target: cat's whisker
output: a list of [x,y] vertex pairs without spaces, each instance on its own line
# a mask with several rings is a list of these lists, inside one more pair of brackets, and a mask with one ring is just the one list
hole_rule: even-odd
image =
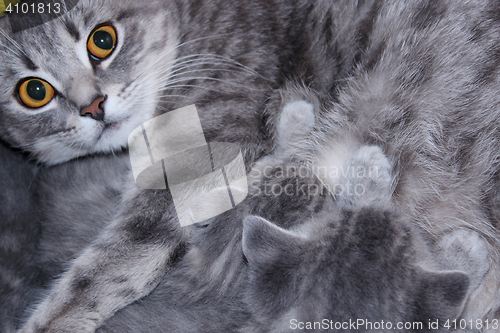
[[[161,75],[178,66],[176,63],[179,63],[179,60],[183,61],[186,59],[191,59],[196,58],[200,56],[199,54],[193,54],[169,61],[163,65],[163,69],[156,69],[153,71],[148,73],[148,71],[152,70],[158,62],[164,58],[160,57],[157,61],[154,62],[147,68],[139,74],[133,79],[131,80],[127,86],[129,86],[133,83],[136,82],[139,84],[145,81],[149,80],[151,75],[155,75],[156,76]],[[171,52],[167,52],[164,56],[166,56]],[[142,76],[141,80],[137,82],[137,80]],[[142,75],[146,74],[146,76]]]
[[[189,76],[185,77],[181,77],[171,81],[171,78],[167,78],[161,82],[159,82],[145,93],[136,95],[136,98],[142,98],[156,93],[160,91],[165,91],[169,89],[180,87],[177,83],[181,83],[186,81],[197,80],[217,81],[229,85],[247,90],[254,91],[261,91],[258,89],[252,88],[246,85],[236,82],[211,77],[207,76]],[[184,84],[183,87],[186,87],[190,86],[195,88],[213,90],[212,88],[207,88],[200,85],[188,85]]]
[[166,82],[168,82],[173,79],[181,78],[186,74],[194,73],[207,72],[213,72],[211,71],[217,72],[238,73],[239,73],[239,71],[230,69],[210,68],[204,68],[206,69],[202,69],[190,70],[173,75],[170,76],[160,80],[161,81],[157,81],[161,83]]
[[21,47],[9,36],[1,29],[0,30],[0,34],[5,38],[12,44],[13,44],[15,48],[19,50],[20,52],[26,56],[28,56],[27,55]]
[[[161,76],[162,74],[166,73],[179,66],[196,61],[200,61],[201,60],[200,59],[192,59],[193,60],[188,60],[176,63],[176,60],[167,62],[164,66],[164,68],[150,73],[148,73],[148,75],[142,77],[140,81],[137,81],[137,78],[141,75],[145,73],[145,72],[142,73],[129,83],[135,82],[140,84],[141,83],[145,81],[149,80],[151,75],[157,76]],[[210,60],[209,56],[206,59],[204,58],[201,59],[202,60]],[[194,58],[190,56],[191,57],[184,57],[187,58]],[[203,63],[209,64],[209,62],[205,62]],[[197,65],[196,62],[195,65]],[[173,64],[175,65],[170,65]]]
[[6,45],[1,45],[2,49],[1,48],[0,52],[7,57],[17,57],[18,53],[13,49],[9,47]]
[[234,82],[222,79],[210,77],[197,76],[193,76],[191,77],[186,77],[168,82],[168,83],[165,88],[168,88],[170,84],[174,84],[179,82],[193,80],[204,80],[217,82],[224,83],[230,85],[239,87],[244,88],[247,90],[255,91],[259,91],[259,89],[252,88],[246,85],[241,84]]
[[[180,85],[175,85],[169,86],[167,87],[172,89],[181,88],[194,88],[210,91],[215,90],[212,88],[208,87],[204,87],[197,85],[182,84]],[[175,96],[185,96],[183,95],[172,95],[167,93],[159,96],[160,98],[164,97]],[[145,94],[140,96],[142,98],[158,92],[158,90],[154,92],[149,92]],[[159,91],[164,90],[166,89],[162,89]]]
[[[189,65],[187,66],[182,66],[171,67],[176,69],[171,71],[170,75],[177,73],[183,70],[188,68],[192,68],[196,66],[211,65],[223,65],[226,63],[219,61],[213,61],[211,62],[207,61],[195,63],[193,64],[192,60],[191,62],[187,62],[185,63]],[[202,68],[199,70],[217,70],[214,68]]]
[[[170,78],[174,74],[186,69],[191,68],[196,66],[207,65],[222,65],[227,60],[214,57],[207,56],[203,56],[198,58],[188,57],[184,57],[189,59],[184,61],[178,62],[171,66],[166,65],[165,69],[158,71],[152,72],[151,75],[157,76],[170,71]],[[141,83],[149,79],[149,75],[136,82]],[[211,62],[206,60],[212,60],[214,59],[218,60]],[[184,66],[187,64],[192,64],[189,66]],[[212,68],[212,70],[218,70],[213,68]],[[209,69],[202,69],[205,70],[211,70]],[[254,74],[253,70],[251,73]],[[237,64],[231,63],[232,64],[236,65]],[[243,69],[246,71],[244,67]]]
[[171,97],[177,97],[186,98],[189,96],[183,95],[178,95],[173,94],[169,95],[165,95],[159,96],[160,98]]
[[[158,64],[158,62],[162,61],[164,57],[170,56],[172,52],[176,50],[180,47],[184,45],[204,39],[203,37],[184,43],[182,43],[178,45],[164,54],[163,56],[157,57],[159,58],[155,61],[147,68],[133,79],[132,81],[134,81],[148,71]],[[168,68],[170,64],[178,62],[180,60],[202,56],[206,56],[208,55],[213,57],[217,56],[221,57],[221,56],[214,54],[189,54],[189,55],[177,58],[173,60],[166,63],[166,64]]]
[[[181,71],[184,71],[188,69],[195,68],[202,65],[224,65],[224,63],[218,61],[214,62],[210,62],[202,61],[198,63],[193,63],[183,67],[177,68],[172,71],[171,72],[169,76],[164,78],[163,80],[167,80],[170,78],[179,76],[189,72],[210,71],[223,71],[242,72],[240,73],[249,72],[242,68],[201,68],[194,70],[183,72]],[[255,72],[251,72],[252,75]],[[185,62],[188,63],[192,63],[190,62]],[[243,69],[243,72],[240,70]]]
[[256,71],[240,63],[233,59],[223,56],[215,54],[209,54],[203,55],[204,54],[200,55],[206,57],[227,63],[233,64],[233,65],[245,70],[248,72],[256,75],[267,80],[269,79],[267,78],[266,78]]
[[[160,75],[169,71],[176,72],[182,70],[176,68],[187,64],[192,64],[193,67],[196,66],[214,64],[224,64],[226,63],[231,65],[236,66],[246,72],[256,75],[265,80],[270,80],[256,71],[238,62],[233,59],[218,55],[214,54],[192,54],[168,62],[164,65],[164,69],[154,71],[151,75]],[[150,78],[146,75],[140,82],[136,80],[143,75],[151,69],[158,62],[155,62],[149,67],[133,79],[129,84],[129,85],[134,82],[138,82],[140,83]],[[207,60],[216,60],[211,62],[207,62]]]
[[248,71],[253,74],[260,76],[262,78],[263,78],[267,79],[258,72],[251,68],[247,66],[246,66],[239,62],[231,58],[220,55],[215,54],[213,57],[218,60],[224,61],[230,63],[231,63],[236,66],[240,67]]

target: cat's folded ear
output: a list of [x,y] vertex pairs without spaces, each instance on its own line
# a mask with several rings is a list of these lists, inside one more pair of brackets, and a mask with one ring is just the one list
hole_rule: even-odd
[[462,312],[467,299],[470,281],[468,275],[460,271],[427,272],[422,270],[420,277],[420,283],[417,290],[417,296],[415,306],[417,319],[421,321],[437,320],[441,323],[458,318]]
[[294,232],[281,228],[261,217],[255,216],[247,216],[243,222],[243,236],[242,240],[243,252],[248,261],[251,265],[264,266],[280,260],[289,260],[297,257],[298,252],[302,248],[305,241],[305,237]]

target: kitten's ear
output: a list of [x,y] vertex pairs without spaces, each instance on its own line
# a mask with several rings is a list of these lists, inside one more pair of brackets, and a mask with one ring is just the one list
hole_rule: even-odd
[[467,298],[470,282],[469,277],[465,273],[458,271],[430,272],[423,271],[421,275],[419,290],[417,290],[416,314],[418,319],[422,321],[433,320],[437,319],[441,322],[458,318],[462,312]]
[[298,293],[299,280],[302,275],[298,272],[301,260],[300,251],[304,240],[298,235],[275,225],[260,217],[250,216],[244,219],[243,238],[243,251],[248,261],[248,271],[249,283],[246,289],[246,300],[254,314],[270,318],[275,318],[283,311],[290,308],[295,303]]
[[304,242],[304,238],[296,233],[279,227],[263,218],[256,216],[247,216],[243,222],[243,236],[242,240],[243,252],[248,261],[251,265],[264,266],[280,259],[293,259]]

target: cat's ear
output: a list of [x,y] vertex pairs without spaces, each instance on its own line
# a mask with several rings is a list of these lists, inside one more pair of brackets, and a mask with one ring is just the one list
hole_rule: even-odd
[[470,281],[468,275],[460,271],[452,271],[434,272],[422,271],[420,275],[420,282],[418,287],[415,307],[417,319],[423,321],[434,320],[439,319],[439,322],[444,322],[447,320],[452,320],[458,318],[462,312],[467,298]]
[[281,228],[261,217],[255,216],[247,216],[243,222],[243,238],[242,240],[243,252],[251,266],[266,266],[281,259],[286,260],[292,259],[296,257],[304,241],[304,237],[294,232]]

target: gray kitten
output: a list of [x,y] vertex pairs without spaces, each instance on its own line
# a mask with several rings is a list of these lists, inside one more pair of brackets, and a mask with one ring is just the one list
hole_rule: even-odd
[[[22,33],[10,34],[6,23],[1,22],[3,61],[0,65],[2,92],[0,96],[0,136],[11,144],[26,150],[47,164],[55,164],[88,154],[113,152],[125,146],[129,131],[154,115],[196,102],[207,140],[240,142],[248,165],[270,150],[276,116],[288,81],[302,82],[317,94],[318,126],[312,138],[296,145],[295,154],[322,172],[323,168],[342,167],[352,152],[367,144],[381,146],[396,174],[393,196],[397,207],[431,234],[437,242],[457,228],[471,229],[489,242],[490,268],[466,306],[464,318],[497,318],[499,305],[498,233],[494,217],[499,154],[498,139],[497,49],[498,9],[496,2],[414,1],[300,1],[296,2],[266,1],[183,1],[123,1],[118,4],[83,0],[63,18]],[[120,308],[149,293],[180,256],[194,228],[181,229],[176,221],[168,192],[133,189],[125,193],[127,163],[111,157],[96,157],[81,165],[77,162],[66,163],[54,168],[73,170],[74,184],[87,183],[90,193],[103,193],[110,188],[124,194],[122,203],[101,214],[95,212],[96,197],[82,196],[78,191],[71,193],[71,182],[64,184],[65,201],[93,208],[98,225],[116,213],[112,223],[73,263],[26,324],[25,332],[40,330],[92,331]],[[17,93],[30,85],[29,77],[37,79],[29,87],[52,85],[55,94],[45,106],[33,107]],[[101,29],[107,30],[114,47],[108,55],[99,55],[87,43]],[[75,222],[87,220],[70,207],[58,207],[58,201],[49,201],[56,221],[75,216]],[[317,172],[325,184],[336,185],[338,176],[326,177]],[[57,198],[60,188],[50,187],[48,195]],[[89,173],[95,176],[96,183],[85,182]],[[106,179],[98,178],[105,168]]]
[[[350,182],[363,186],[367,191],[358,195],[345,192],[332,196],[305,165],[290,161],[287,155],[291,144],[307,136],[314,117],[312,106],[304,101],[290,103],[284,108],[278,128],[287,128],[286,133],[279,133],[275,153],[260,160],[249,173],[251,195],[237,208],[209,221],[194,232],[189,251],[147,298],[127,307],[105,322],[98,332],[294,332],[305,323],[319,323],[313,331],[339,332],[344,330],[328,326],[323,319],[341,322],[360,319],[375,323],[416,325],[398,332],[410,332],[422,324],[421,332],[444,332],[443,324],[458,317],[463,309],[466,298],[478,285],[471,282],[473,276],[480,276],[485,271],[475,272],[476,266],[458,264],[454,267],[467,268],[469,274],[455,270],[447,271],[437,259],[445,261],[449,259],[443,249],[449,249],[452,257],[475,260],[476,265],[484,265],[487,260],[486,246],[474,253],[459,253],[444,243],[436,248],[425,242],[420,230],[394,212],[390,204],[390,165],[380,149],[373,146],[364,146],[350,156],[349,165],[356,167],[368,167],[378,171],[369,178],[349,174],[341,180],[344,186]],[[455,246],[482,243],[470,240],[470,233],[453,233]],[[370,331],[360,324],[358,332]]]
[[[454,320],[462,314],[467,300],[478,290],[489,267],[487,243],[471,231],[459,230],[446,234],[436,245],[429,241],[421,229],[397,213],[391,201],[393,180],[389,162],[380,149],[374,146],[363,146],[344,157],[343,173],[335,179],[334,201],[308,217],[301,216],[302,221],[288,230],[274,224],[261,217],[253,216],[244,219],[242,235],[243,252],[248,261],[248,279],[245,288],[245,299],[252,315],[251,324],[245,328],[245,332],[292,332],[297,329],[329,332],[354,331],[360,332],[381,331],[418,332],[448,331]],[[286,127],[285,153],[309,140],[310,133],[302,134],[293,130],[293,124],[307,128],[302,119],[314,108],[304,101],[296,101],[285,106],[278,125],[278,145],[284,139],[281,133]],[[474,332],[481,331],[474,326],[469,331]],[[318,165],[313,165],[313,169],[318,175]],[[359,192],[347,189],[363,188]],[[326,191],[332,192],[327,182]]]

